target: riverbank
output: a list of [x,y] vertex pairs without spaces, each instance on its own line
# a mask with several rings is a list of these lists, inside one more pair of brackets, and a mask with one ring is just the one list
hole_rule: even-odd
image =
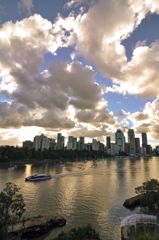
[[40,216],[29,218],[25,221],[21,221],[15,224],[13,229],[13,226],[9,226],[9,231],[12,237],[12,239],[14,239],[18,236],[22,239],[27,239],[39,237],[44,234],[48,232],[50,230],[55,227],[63,227],[66,223],[66,219],[62,216],[56,216],[52,215],[48,216],[44,216],[38,215]]
[[[61,162],[61,160],[54,160],[47,159],[43,160],[14,160],[12,161],[14,165],[20,165],[31,164],[35,164],[50,163],[59,163]],[[8,165],[11,163],[9,162],[0,162],[0,165]],[[66,159],[67,160],[62,160],[62,163],[63,162],[72,162],[76,160],[72,160]]]
[[[79,163],[82,159],[82,161],[86,160],[85,158],[81,159],[82,158],[78,159],[59,159],[61,160],[57,159],[50,159],[38,160],[32,159],[34,160],[14,160],[11,162],[15,165],[19,165],[32,164],[37,164],[52,163],[60,163],[73,162],[78,161]],[[0,165],[4,165],[4,166],[8,165],[8,166],[10,165],[10,161],[6,162],[0,162]],[[87,159],[87,161],[89,161],[92,159]],[[106,158],[109,159],[111,158]],[[98,159],[100,159],[99,157]]]

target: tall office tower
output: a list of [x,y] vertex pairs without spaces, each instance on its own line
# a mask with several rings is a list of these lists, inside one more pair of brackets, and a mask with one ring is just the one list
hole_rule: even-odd
[[110,149],[111,147],[110,140],[110,136],[107,136],[106,139],[106,143],[107,149]]
[[147,145],[146,148],[146,153],[148,154],[152,154],[152,149],[151,145]]
[[41,136],[35,136],[34,139],[33,143],[33,147],[34,147],[36,151],[41,148]]
[[41,146],[42,151],[45,149],[49,149],[50,145],[50,140],[47,138],[43,138],[42,141],[42,148]]
[[93,139],[92,142],[92,150],[96,150],[96,139]]
[[130,154],[130,143],[126,143],[125,141],[125,152],[128,154]]
[[140,144],[140,138],[135,138],[135,149],[136,153],[140,153],[139,154],[141,153]]
[[64,148],[65,142],[65,137],[63,136],[61,136],[61,150],[65,149]]
[[56,150],[57,146],[55,141],[50,141],[50,143],[49,147],[54,150]]
[[100,144],[99,150],[104,151],[104,145],[105,144],[101,143]]
[[142,133],[142,147],[145,147],[146,149],[147,141],[147,134],[146,133]]
[[68,151],[69,149],[73,149],[73,138],[74,140],[73,136],[69,136],[68,139],[67,147]]
[[73,149],[77,149],[77,138],[73,138]]
[[117,145],[118,145],[120,153],[121,152],[125,152],[125,138],[123,132],[121,130],[117,130],[117,132],[115,134],[115,140]]
[[61,150],[61,133],[58,133],[57,136],[57,150]]
[[79,139],[80,143],[80,150],[84,150],[84,137],[80,137]]
[[100,141],[97,141],[96,145],[96,149],[97,151],[100,150]]
[[57,136],[57,150],[63,150],[64,148],[65,137],[60,134],[62,133],[58,133]]
[[111,155],[117,155],[115,154],[119,155],[119,146],[117,144],[113,143],[111,143]]
[[135,141],[134,130],[133,129],[129,129],[128,132],[128,143],[130,143],[130,154],[135,154]]

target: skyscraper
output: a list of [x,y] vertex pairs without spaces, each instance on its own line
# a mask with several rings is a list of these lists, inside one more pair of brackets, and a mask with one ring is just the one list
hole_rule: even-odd
[[106,143],[107,149],[110,149],[111,148],[110,141],[110,136],[107,136],[106,139]]
[[135,138],[135,149],[136,153],[140,153],[139,154],[141,153],[140,146],[140,138]]
[[142,133],[142,147],[146,147],[147,145],[147,134],[146,133]]
[[39,136],[35,136],[34,139],[33,146],[36,150],[41,149],[42,149],[42,142],[44,138],[48,138],[42,134]]
[[73,138],[73,149],[77,149],[77,138]]
[[65,137],[63,136],[61,136],[61,149],[63,150],[64,149],[65,141]]
[[57,136],[57,150],[61,150],[64,149],[64,145],[65,137],[60,134],[62,133],[58,133]]
[[34,137],[33,146],[35,149],[36,150],[40,149],[41,145],[41,136],[36,136]]
[[92,142],[92,150],[96,150],[96,139],[93,139]]
[[128,143],[130,143],[130,154],[135,154],[135,141],[134,130],[133,129],[129,129],[128,132]]
[[57,136],[57,150],[60,150],[61,148],[61,133],[58,133]]
[[117,130],[117,132],[115,134],[115,139],[117,146],[118,144],[119,150],[120,152],[124,152],[125,150],[125,138],[123,132],[121,130]]
[[69,136],[68,138],[67,149],[70,150],[68,149],[73,149],[73,136]]

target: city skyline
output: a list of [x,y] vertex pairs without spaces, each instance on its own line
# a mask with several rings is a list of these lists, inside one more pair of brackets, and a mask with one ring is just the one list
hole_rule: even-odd
[[[140,138],[135,138],[135,134],[133,129],[129,129],[127,133],[127,141],[124,139],[126,139],[122,131],[118,129],[115,134],[115,142],[112,142],[110,136],[105,136],[105,142],[104,144],[99,141],[96,140],[98,139],[94,139],[93,138],[91,142],[85,142],[85,138],[81,136],[79,139],[78,139],[73,136],[68,136],[67,141],[65,138],[61,133],[57,133],[57,139],[49,138],[43,134],[35,136],[33,140],[33,142],[27,140],[23,142],[23,148],[27,147],[30,149],[34,147],[36,151],[40,149],[43,151],[45,149],[63,150],[65,149],[70,150],[70,149],[75,150],[75,149],[79,150],[83,150],[85,149],[89,151],[96,150],[102,150],[102,151],[106,150],[108,154],[114,155],[116,154],[123,153],[127,153],[131,155],[139,154],[151,154],[153,151],[152,146],[148,143],[147,134],[148,133],[141,133],[142,141],[140,145]],[[158,149],[159,145],[156,145],[154,149]]]
[[35,135],[43,134],[55,139],[59,132],[64,136],[84,137],[88,143],[92,138],[105,144],[105,136],[110,136],[111,141],[115,142],[115,132],[120,129],[127,139],[127,129],[134,129],[135,135],[142,142],[141,133],[147,133],[147,138],[152,148],[159,144],[159,111],[158,107],[159,97],[158,93],[159,79],[158,71],[159,61],[159,35],[158,31],[159,19],[159,0],[146,1],[138,0],[133,1],[83,0],[63,0],[59,1],[25,0],[6,1],[2,0],[0,4],[0,110],[0,145],[19,145],[26,140],[32,140]]

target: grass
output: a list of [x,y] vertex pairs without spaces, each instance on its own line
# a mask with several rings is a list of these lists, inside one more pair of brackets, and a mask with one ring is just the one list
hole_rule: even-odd
[[149,227],[148,227],[144,226],[146,227],[141,227],[137,229],[136,234],[134,236],[130,236],[130,240],[152,240],[157,239],[155,240],[159,239],[159,238],[155,238],[154,235],[159,232],[159,228]]

